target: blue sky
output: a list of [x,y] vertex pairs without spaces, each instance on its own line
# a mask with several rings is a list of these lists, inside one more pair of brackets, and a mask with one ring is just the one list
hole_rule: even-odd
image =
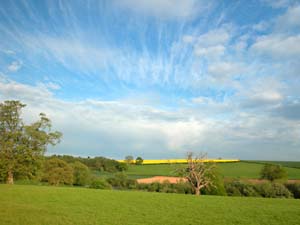
[[24,121],[30,122],[35,120],[39,112],[45,112],[52,120],[55,129],[62,131],[64,135],[61,143],[54,148],[50,148],[48,153],[94,156],[99,155],[116,158],[124,158],[127,154],[149,158],[183,158],[187,151],[208,152],[209,157],[256,159],[300,160],[300,2],[285,0],[234,1],[158,0],[63,1],[19,1],[3,1],[0,6],[0,100],[18,99],[27,104],[24,114]]

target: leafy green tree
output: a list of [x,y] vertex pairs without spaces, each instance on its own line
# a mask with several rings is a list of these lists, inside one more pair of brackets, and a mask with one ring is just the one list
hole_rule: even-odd
[[21,110],[27,105],[20,103],[22,102],[13,100],[11,101],[6,101],[0,104],[0,175],[3,175],[2,179],[7,181],[7,183],[12,184],[14,183],[14,177],[26,177],[31,178],[36,177],[40,169],[41,161],[48,145],[54,145],[58,143],[62,135],[60,132],[51,132],[51,123],[44,113],[40,113],[40,119],[30,125],[25,125],[21,118]]
[[136,165],[142,165],[143,163],[143,158],[139,157],[137,157],[136,160]]
[[261,177],[262,179],[266,179],[271,181],[278,180],[283,180],[287,179],[287,173],[285,169],[280,165],[271,164],[267,164],[262,168],[261,173]]
[[65,184],[69,185],[73,184],[73,167],[64,161],[57,158],[52,158],[46,161],[45,160],[43,181],[47,181],[50,185],[54,185]]
[[73,162],[71,165],[73,169],[73,184],[75,185],[82,186],[86,186],[84,185],[88,184],[90,176],[90,171],[88,167],[84,164],[78,161]]

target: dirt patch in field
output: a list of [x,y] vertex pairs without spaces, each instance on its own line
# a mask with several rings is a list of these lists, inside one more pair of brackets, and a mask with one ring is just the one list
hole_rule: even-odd
[[158,182],[159,183],[167,182],[172,183],[186,182],[187,180],[184,178],[180,177],[176,177],[160,176],[153,176],[155,177],[147,178],[137,179],[137,182],[140,183],[146,183],[146,184]]

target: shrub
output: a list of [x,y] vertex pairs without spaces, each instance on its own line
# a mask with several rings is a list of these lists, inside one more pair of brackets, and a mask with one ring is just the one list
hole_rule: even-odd
[[258,185],[257,186],[257,190],[260,194],[261,196],[269,198],[290,198],[293,196],[291,192],[282,184],[280,183],[275,183],[268,182]]
[[287,179],[287,173],[285,169],[280,165],[268,164],[267,164],[262,168],[261,173],[261,177],[262,179],[266,179],[271,181],[278,180],[283,180]]
[[97,189],[112,189],[112,186],[105,180],[101,178],[92,178],[91,182],[89,186],[90,188]]
[[190,184],[186,182],[181,182],[174,184],[172,184],[167,181],[162,183],[156,182],[148,184],[144,184],[144,183],[137,184],[136,188],[139,190],[145,190],[151,192],[155,192],[172,193],[191,194],[192,194],[192,188]]
[[45,161],[43,181],[46,181],[51,185],[67,184],[69,185],[73,183],[73,170],[71,166],[64,161],[56,158],[53,158]]
[[287,184],[285,185],[290,192],[295,196],[293,197],[299,199],[300,197],[300,183],[289,183],[291,184]]
[[121,172],[114,174],[114,177],[111,177],[107,179],[107,182],[115,188],[118,189],[135,189],[136,187],[136,180],[132,179],[129,179],[125,173]]
[[213,172],[213,176],[214,175],[212,179],[213,183],[213,186],[209,187],[204,187],[206,188],[202,189],[201,194],[208,195],[213,195],[226,196],[227,194],[224,185],[224,180],[218,168],[215,168]]
[[71,165],[73,169],[73,183],[74,185],[83,186],[87,185],[89,181],[90,176],[90,172],[88,167],[84,164],[78,161],[75,162],[71,164]]
[[227,181],[225,185],[226,191],[228,196],[243,196],[252,197],[259,196],[259,194],[256,190],[254,185],[242,182],[238,180],[233,180],[235,181],[228,182]]

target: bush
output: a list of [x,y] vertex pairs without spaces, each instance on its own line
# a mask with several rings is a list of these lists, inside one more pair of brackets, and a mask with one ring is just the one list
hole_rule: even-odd
[[92,178],[91,182],[89,186],[90,188],[97,189],[112,189],[112,186],[105,180],[101,178]]
[[279,183],[275,183],[268,182],[258,185],[257,186],[257,190],[260,194],[261,196],[269,198],[290,198],[294,196],[292,194],[283,184]]
[[285,169],[280,165],[268,164],[267,164],[262,168],[261,173],[261,177],[262,179],[266,179],[271,181],[278,180],[286,180],[287,178],[287,173]]
[[55,185],[64,184],[71,185],[73,182],[73,170],[71,166],[64,161],[56,158],[53,158],[45,161],[43,181],[47,181],[50,185]]
[[233,180],[235,181],[227,182],[226,181],[225,188],[228,196],[241,196],[254,197],[259,196],[259,194],[256,190],[254,185],[242,182],[238,180]]
[[294,195],[294,198],[299,199],[300,197],[300,183],[289,183],[291,184],[287,184],[285,185],[290,192]]
[[135,189],[136,187],[136,180],[132,179],[129,179],[125,173],[121,172],[114,174],[114,177],[111,177],[107,179],[107,182],[115,188],[118,189]]
[[207,187],[201,190],[201,194],[208,195],[213,195],[226,196],[227,194],[224,185],[224,180],[218,168],[215,168],[213,172],[214,177],[213,178],[212,177],[213,185],[212,187]]
[[155,192],[172,193],[191,194],[192,194],[192,188],[190,184],[186,182],[181,182],[174,184],[172,184],[167,181],[162,183],[156,182],[147,184],[141,183],[139,185],[138,183],[136,188],[139,190],[145,190],[151,192]]
[[84,164],[78,161],[75,162],[71,164],[71,165],[73,169],[73,183],[74,185],[83,186],[87,185],[89,181],[90,176],[90,172],[88,167]]

